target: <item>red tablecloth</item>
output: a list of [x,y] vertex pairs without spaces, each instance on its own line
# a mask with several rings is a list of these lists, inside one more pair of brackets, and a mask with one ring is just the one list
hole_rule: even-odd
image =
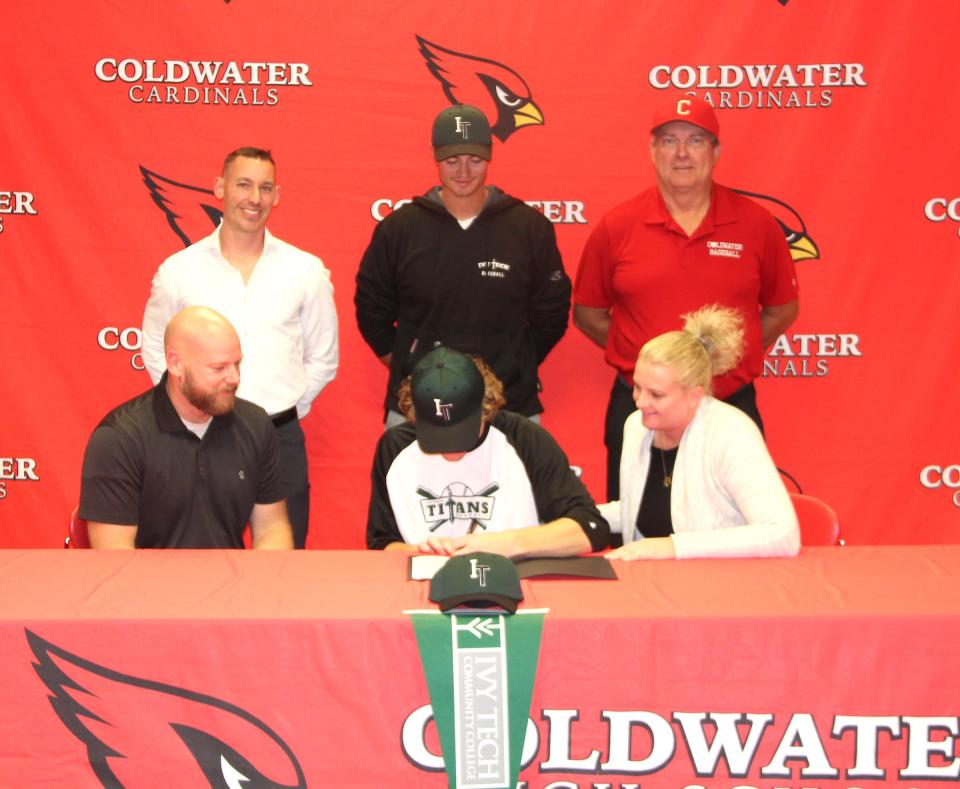
[[[522,780],[530,787],[781,787],[942,786],[942,779],[960,776],[958,716],[960,704],[960,546],[807,548],[798,559],[617,563],[618,581],[538,579],[523,581],[526,607],[547,609]],[[127,786],[210,786],[191,756],[191,742],[213,736],[231,750],[227,759],[284,784],[320,787],[443,787],[435,731],[421,728],[429,701],[408,610],[429,608],[426,584],[406,581],[405,556],[358,552],[261,553],[224,551],[112,552],[80,551],[0,551],[0,786],[101,786],[94,770],[103,763]],[[745,722],[739,728],[746,756],[711,759],[716,723],[729,736],[736,715],[753,722],[754,748]]]

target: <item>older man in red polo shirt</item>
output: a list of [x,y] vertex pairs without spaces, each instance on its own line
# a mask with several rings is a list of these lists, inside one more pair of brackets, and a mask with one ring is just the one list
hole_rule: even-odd
[[651,130],[650,150],[657,184],[608,212],[592,232],[583,251],[574,291],[574,324],[605,351],[606,360],[617,372],[609,400],[605,423],[608,500],[618,499],[618,480],[623,424],[635,407],[632,397],[632,372],[641,346],[660,333],[681,328],[683,315],[713,302],[742,311],[745,323],[745,354],[735,369],[713,381],[714,395],[742,409],[762,428],[753,381],[761,373],[764,349],[792,324],[799,312],[796,271],[782,230],[768,210],[712,180],[720,152],[718,119],[711,105],[699,98],[684,95],[672,98],[655,112]]

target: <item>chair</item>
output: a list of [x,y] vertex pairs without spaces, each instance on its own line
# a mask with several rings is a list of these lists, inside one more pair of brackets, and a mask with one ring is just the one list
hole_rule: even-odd
[[823,501],[815,497],[804,494],[790,492],[790,497],[798,518],[801,535],[801,543],[805,546],[839,546],[844,544],[840,536],[840,530],[837,516],[833,509]]
[[70,516],[68,531],[68,535],[64,541],[64,549],[87,549],[91,548],[87,526],[87,521],[79,517],[78,511],[78,507],[75,507]]

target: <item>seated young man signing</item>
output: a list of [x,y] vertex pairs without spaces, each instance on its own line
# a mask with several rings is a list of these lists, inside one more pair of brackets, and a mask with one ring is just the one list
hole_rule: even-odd
[[409,550],[450,555],[487,550],[513,558],[533,556],[566,556],[604,549],[609,541],[609,528],[555,440],[542,428],[522,415],[500,410],[504,402],[502,386],[484,362],[442,346],[423,357],[399,389],[399,403],[409,421],[387,430],[378,443],[372,470],[372,488],[367,527],[367,544],[370,549]]

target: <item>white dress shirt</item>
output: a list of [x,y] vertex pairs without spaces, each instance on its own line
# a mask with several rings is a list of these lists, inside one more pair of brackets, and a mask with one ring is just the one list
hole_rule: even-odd
[[256,403],[272,415],[296,406],[300,418],[307,414],[314,398],[335,376],[338,364],[338,326],[330,274],[320,259],[272,236],[266,230],[263,251],[246,284],[239,272],[220,253],[219,228],[209,236],[168,258],[155,273],[143,321],[142,353],[145,366],[155,384],[166,369],[162,335],[171,317],[187,306],[209,306],[224,315],[234,326],[240,337],[243,356],[238,396]]

